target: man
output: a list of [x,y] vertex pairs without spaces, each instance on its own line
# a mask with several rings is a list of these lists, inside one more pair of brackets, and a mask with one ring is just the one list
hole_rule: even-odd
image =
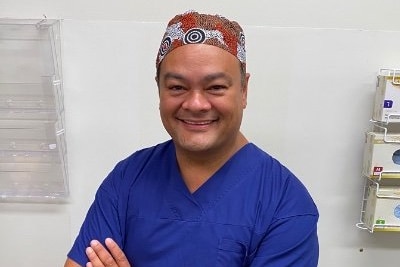
[[276,160],[247,140],[240,130],[243,112],[246,107],[249,76],[246,72],[245,41],[242,29],[237,23],[220,16],[187,12],[172,19],[169,23],[158,53],[156,63],[157,71],[156,80],[159,92],[161,120],[172,140],[138,151],[118,164],[101,185],[66,262],[65,267],[81,266],[96,267],[107,266],[131,267],[194,266],[256,267],[260,266],[281,267],[285,266],[308,267],[318,266],[318,244],[317,231],[318,211],[307,190],[293,174]]

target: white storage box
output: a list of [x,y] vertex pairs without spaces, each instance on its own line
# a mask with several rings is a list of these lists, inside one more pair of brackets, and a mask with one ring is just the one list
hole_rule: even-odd
[[376,91],[373,113],[373,120],[385,122],[400,122],[400,70],[396,72],[395,70],[389,70],[385,71],[381,71],[381,73],[378,77]]
[[367,195],[367,200],[365,210],[364,219],[364,223],[367,228],[372,231],[377,230],[381,230],[400,231],[400,187],[396,186],[381,186],[379,187],[373,184],[369,187]]
[[364,148],[363,171],[363,175],[368,177],[375,178],[379,177],[396,178],[400,178],[400,134],[387,134],[372,132],[367,132],[366,135],[366,139]]

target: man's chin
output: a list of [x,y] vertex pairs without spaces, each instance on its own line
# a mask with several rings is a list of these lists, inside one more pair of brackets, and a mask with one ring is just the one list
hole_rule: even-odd
[[186,140],[181,140],[177,142],[175,142],[182,150],[190,152],[204,152],[209,150],[212,149],[212,145],[210,141],[211,140],[190,140],[184,139]]

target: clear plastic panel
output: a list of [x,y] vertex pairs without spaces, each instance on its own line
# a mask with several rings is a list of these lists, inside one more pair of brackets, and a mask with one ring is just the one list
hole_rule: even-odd
[[64,110],[60,48],[60,22],[56,20],[22,20],[0,19],[0,164],[0,200],[7,201],[29,201],[50,202],[64,200],[68,195],[67,154],[65,139]]

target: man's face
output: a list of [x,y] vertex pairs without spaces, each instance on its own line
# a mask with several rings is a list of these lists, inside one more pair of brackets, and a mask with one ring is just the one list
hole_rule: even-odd
[[247,103],[247,91],[248,75],[243,83],[241,79],[241,73],[239,61],[230,53],[220,48],[211,45],[201,44],[191,44],[182,46],[173,50],[165,57],[160,66],[159,83],[160,113],[163,125],[174,141],[178,150],[189,152],[210,152],[223,149],[229,150],[237,144],[240,126],[244,109]]

